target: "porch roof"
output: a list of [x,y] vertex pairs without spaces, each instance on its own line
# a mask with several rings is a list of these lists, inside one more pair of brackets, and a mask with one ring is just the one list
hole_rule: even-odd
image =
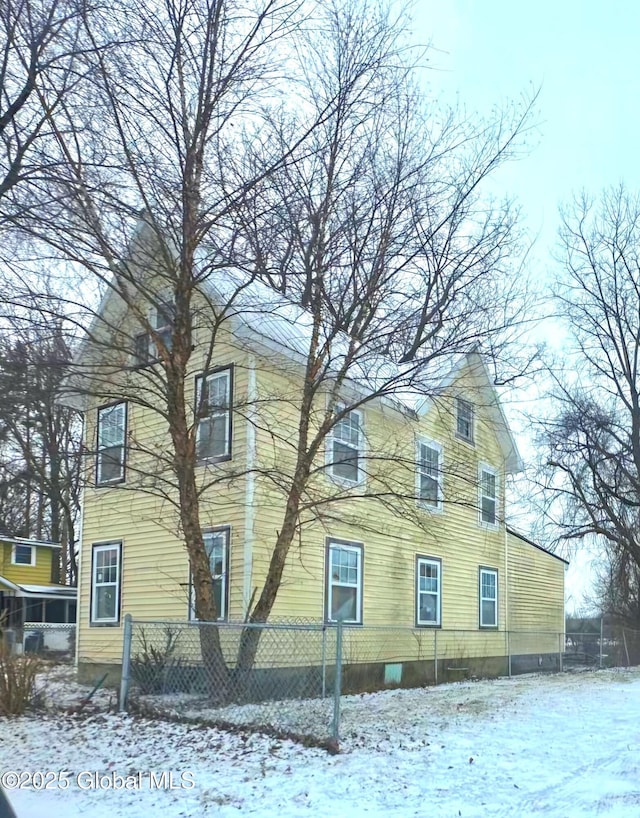
[[14,583],[4,577],[0,575],[0,586],[6,587],[15,592],[20,591],[20,587]]
[[0,543],[14,544],[21,545],[43,547],[55,549],[60,549],[62,545],[58,542],[17,537],[4,533],[0,533]]
[[14,593],[15,597],[40,598],[50,598],[76,600],[77,596],[77,588],[69,586],[52,585],[48,586],[38,585],[22,585],[14,583],[0,575],[0,586],[4,586]]

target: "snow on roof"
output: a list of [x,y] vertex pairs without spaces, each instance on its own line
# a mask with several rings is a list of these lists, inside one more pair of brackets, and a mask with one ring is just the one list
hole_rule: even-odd
[[14,537],[7,534],[0,533],[0,542],[4,543],[53,548],[61,548],[60,543],[19,537]]
[[4,577],[0,575],[0,585],[8,588],[13,591],[18,591],[20,590],[19,586]]
[[48,586],[34,585],[24,585],[20,584],[18,589],[24,593],[18,595],[51,596],[72,599],[77,599],[77,588],[69,586],[52,585]]
[[[377,352],[362,350],[349,363],[347,381],[354,390],[372,393],[386,392],[382,398],[399,408],[425,415],[433,404],[433,397],[452,385],[465,366],[471,365],[485,394],[484,402],[491,415],[505,458],[508,473],[522,470],[522,461],[486,366],[477,350],[462,354],[442,354],[429,363],[429,383],[420,388],[420,381],[415,375],[415,365],[409,364],[404,366]],[[239,274],[227,269],[205,278],[202,284],[203,290],[214,303],[229,305],[228,312],[232,334],[237,339],[250,345],[258,344],[269,351],[283,354],[301,364],[306,361],[313,327],[313,318],[309,312],[263,282],[255,279],[247,283]],[[320,341],[329,341],[329,371],[339,371],[346,355],[352,353],[352,340],[344,333],[332,332],[330,339],[325,332]],[[108,326],[115,326],[125,316],[126,304],[113,289],[101,303],[101,314],[109,314]],[[74,357],[76,362],[92,356],[85,338]],[[89,331],[90,336],[99,331],[100,318],[95,316]],[[66,398],[70,404],[83,409],[75,400]],[[73,393],[73,377],[68,384]]]
[[[234,305],[231,311],[234,337],[247,341],[257,341],[273,351],[284,352],[301,363],[306,362],[313,330],[313,316],[301,306],[261,281],[255,279],[246,285],[229,270],[206,280],[205,287],[214,302]],[[442,385],[454,370],[459,371],[459,363],[465,356],[446,353],[435,356],[429,365],[429,383],[421,391],[414,363],[398,364],[382,353],[365,349],[354,349],[353,340],[346,333],[320,326],[320,342],[327,342],[330,365],[329,370],[338,371],[349,355],[348,380],[355,388],[363,388],[372,393],[383,391],[391,384],[399,384],[389,397],[414,412],[424,403],[426,396]]]
[[0,575],[0,585],[9,589],[14,592],[19,596],[51,596],[72,599],[77,599],[77,588],[69,586],[53,585],[38,585],[15,583]]

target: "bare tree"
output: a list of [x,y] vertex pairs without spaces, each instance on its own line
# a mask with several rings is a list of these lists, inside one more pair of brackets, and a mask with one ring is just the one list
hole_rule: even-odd
[[55,141],[51,139],[50,117],[78,82],[79,59],[82,49],[78,39],[81,9],[89,8],[87,4],[73,0],[4,0],[0,5],[0,137],[0,225],[12,219],[16,212],[26,206],[19,192],[28,180],[32,190],[38,188],[40,197],[44,196],[46,171],[59,161]]
[[[263,0],[257,3],[240,0],[165,0],[152,6],[137,0],[121,0],[85,15],[82,35],[89,44],[86,57],[90,77],[47,118],[63,162],[49,173],[47,181],[57,192],[56,205],[41,206],[36,190],[21,228],[35,241],[48,246],[54,254],[84,270],[86,284],[78,300],[76,292],[65,292],[63,311],[66,319],[86,335],[80,360],[88,377],[74,385],[94,400],[117,395],[159,414],[171,439],[170,452],[142,451],[151,461],[140,468],[141,488],[163,494],[175,510],[175,530],[181,532],[189,558],[198,617],[209,622],[217,619],[209,561],[203,540],[196,452],[196,429],[191,408],[192,371],[190,362],[196,340],[205,337],[204,361],[211,359],[221,325],[232,310],[235,299],[254,276],[232,215],[268,168],[257,171],[241,161],[242,136],[263,139],[261,107],[278,105],[291,56],[289,40],[301,24],[303,0]],[[205,310],[196,298],[205,283],[232,265],[246,275],[220,303],[211,298]],[[87,308],[87,290],[97,283],[100,293],[111,293],[113,310],[98,311],[95,299]],[[19,300],[47,310],[47,302],[33,286]],[[203,649],[212,662],[221,655],[217,634],[214,630]],[[288,156],[312,126],[304,122]],[[158,364],[144,366],[152,349]],[[141,337],[148,339],[146,353],[138,347]],[[60,300],[48,308],[57,314]],[[162,328],[151,314],[164,320]]]
[[557,375],[554,397],[555,414],[549,419],[546,434],[547,488],[550,492],[550,512],[564,542],[598,541],[610,555],[606,597],[624,615],[625,609],[636,611],[637,579],[640,561],[640,199],[621,187],[605,191],[597,203],[582,195],[563,217],[561,237],[564,250],[565,272],[555,296],[571,338],[564,375]]
[[7,333],[0,347],[0,386],[3,398],[0,414],[0,493],[11,500],[10,514],[3,517],[3,530],[17,535],[61,542],[61,574],[73,585],[76,580],[76,523],[79,512],[81,420],[75,411],[59,403],[61,385],[67,373],[71,357],[59,324],[48,322],[46,327],[15,327]]
[[[492,205],[481,196],[480,185],[493,170],[522,149],[522,140],[531,124],[531,100],[490,122],[471,124],[452,110],[435,115],[412,84],[402,60],[376,62],[398,35],[385,17],[374,21],[360,4],[330,5],[328,21],[330,36],[310,37],[304,46],[306,97],[317,114],[327,111],[329,99],[337,101],[303,146],[304,154],[269,174],[255,190],[250,205],[240,213],[262,279],[304,311],[307,328],[297,345],[301,359],[290,367],[289,378],[300,387],[292,406],[296,425],[288,427],[279,411],[269,413],[270,398],[263,394],[259,420],[289,453],[288,466],[280,458],[262,473],[281,494],[283,511],[266,579],[248,616],[251,622],[266,622],[274,606],[290,550],[305,525],[316,520],[346,519],[345,500],[375,499],[402,516],[416,516],[412,476],[416,465],[413,446],[390,445],[383,454],[368,449],[358,465],[367,478],[349,489],[317,478],[324,472],[326,443],[339,425],[352,423],[356,412],[369,404],[413,393],[437,399],[442,375],[456,358],[481,348],[491,368],[506,378],[524,366],[513,343],[525,323],[527,280],[517,268],[520,247],[516,211],[508,201]],[[252,666],[259,639],[258,629],[245,630],[238,666]],[[271,148],[281,151],[292,142],[288,122],[279,121]],[[466,465],[450,462],[447,471],[463,476]],[[253,160],[261,167],[269,165],[269,151]],[[462,495],[449,501],[470,502]]]
[[[515,209],[507,202],[494,206],[481,195],[482,180],[520,150],[531,121],[531,102],[487,122],[472,124],[451,111],[427,116],[424,101],[413,86],[402,24],[386,7],[355,1],[315,6],[290,0],[264,0],[260,3],[164,0],[151,9],[137,0],[120,0],[86,21],[85,34],[92,45],[92,102],[67,100],[51,119],[66,166],[52,178],[59,192],[56,209],[32,210],[24,229],[64,258],[80,266],[111,295],[100,312],[68,297],[64,314],[87,333],[74,386],[95,401],[120,398],[159,416],[172,441],[168,451],[137,439],[138,471],[127,487],[161,496],[171,505],[190,560],[197,618],[214,623],[218,615],[201,522],[207,494],[217,482],[232,486],[243,470],[218,471],[198,468],[198,422],[208,398],[203,387],[194,400],[193,377],[217,357],[219,341],[238,314],[277,321],[297,340],[296,362],[287,373],[296,385],[296,396],[261,395],[234,402],[234,412],[284,443],[287,463],[255,465],[256,476],[278,487],[283,505],[282,523],[274,542],[268,574],[246,615],[253,622],[267,621],[278,593],[287,556],[302,527],[348,496],[373,496],[396,507],[409,496],[372,456],[365,465],[370,476],[366,492],[318,489],[326,439],[357,407],[412,390],[431,397],[453,356],[483,347],[497,367],[505,345],[520,333],[525,313],[524,278],[516,263],[520,249]],[[258,641],[246,631],[238,668],[252,666]],[[285,399],[294,409],[292,428],[279,426],[274,408]],[[223,663],[218,634],[212,628],[205,659]],[[394,459],[413,469],[414,452],[397,452]],[[300,25],[311,9],[311,25]]]

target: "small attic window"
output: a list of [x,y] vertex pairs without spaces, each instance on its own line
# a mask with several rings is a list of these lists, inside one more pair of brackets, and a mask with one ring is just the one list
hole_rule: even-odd
[[473,404],[468,401],[458,398],[456,404],[456,436],[468,442],[474,443],[474,409]]
[[171,349],[172,329],[174,318],[174,305],[172,301],[162,301],[158,308],[152,307],[150,311],[150,321],[151,325],[156,331],[162,342],[169,350]]
[[[147,316],[150,324],[166,347],[171,350],[174,308],[173,301],[160,301],[159,307],[151,307]],[[139,333],[134,338],[134,359],[136,365],[144,365],[157,361],[159,357],[156,345],[148,333]]]
[[150,353],[150,347],[149,336],[147,333],[143,333],[135,336],[135,355],[136,363],[143,364],[149,362],[151,358]]

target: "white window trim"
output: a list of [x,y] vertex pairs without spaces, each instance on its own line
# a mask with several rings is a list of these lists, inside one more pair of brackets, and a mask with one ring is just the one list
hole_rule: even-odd
[[[500,494],[500,482],[498,472],[494,467],[486,463],[480,463],[478,467],[478,523],[481,527],[492,530],[497,530],[499,526]],[[482,501],[485,496],[483,493],[483,473],[492,474],[495,478],[495,498],[493,498],[495,502],[495,521],[492,523],[483,520]]]
[[[476,416],[474,404],[470,401],[463,398],[456,398],[455,429],[455,437],[459,440],[471,445],[475,445],[475,431],[476,433],[475,424]],[[470,436],[468,437],[460,433],[458,429],[458,419],[460,411],[460,404],[465,404],[470,407],[471,413],[471,423]]]
[[[498,587],[499,578],[497,569],[487,568],[481,567],[479,571],[479,583],[478,587],[479,603],[479,624],[480,628],[498,628],[499,616],[499,585]],[[484,574],[489,574],[495,576],[495,597],[484,597],[482,593],[482,580]],[[492,623],[485,623],[483,620],[483,601],[492,601],[495,605],[495,621]]]
[[[442,583],[442,567],[441,560],[434,558],[418,556],[416,560],[415,592],[416,596],[416,625],[420,627],[441,627]],[[419,585],[420,577],[420,564],[437,565],[438,573],[437,580],[438,584],[437,597],[437,616],[435,621],[424,621],[420,619],[420,589]]]
[[[223,561],[223,571],[219,578],[223,580],[222,584],[221,603],[222,610],[218,612],[218,616],[217,621],[226,621],[228,617],[229,572],[231,533],[231,525],[221,525],[214,528],[209,528],[202,531],[205,538],[208,534],[224,534]],[[193,586],[193,580],[190,572],[189,579],[189,621],[198,621],[195,614],[195,600]],[[212,581],[218,577],[212,575]]]
[[[149,310],[148,317],[149,323],[157,335],[161,337],[163,333],[169,332],[169,341],[171,338],[172,323],[170,315],[164,324],[159,324],[159,319],[162,311],[155,306],[151,306]],[[157,360],[159,357],[159,352],[156,344],[152,337],[149,337],[149,352],[152,359]],[[162,305],[166,307],[165,313],[165,317],[175,309],[174,304],[172,300],[162,301]]]
[[363,624],[363,564],[364,544],[333,538],[327,538],[326,557],[326,613],[325,617],[327,622],[338,622],[331,618],[333,589],[332,570],[332,547],[355,552],[357,556],[357,563],[358,581],[356,586],[336,583],[342,587],[356,588],[356,619],[342,620],[348,624]]
[[[122,578],[122,541],[115,541],[108,543],[97,543],[92,545],[91,556],[91,611],[90,624],[118,624],[120,620],[120,609]],[[107,586],[116,588],[116,598],[115,613],[114,617],[106,617],[98,618],[96,614],[97,604],[96,584],[97,552],[115,550],[117,555],[117,579],[115,583],[100,583],[100,587],[105,587]]]
[[[11,564],[24,567],[36,567],[36,550],[35,546],[27,544],[19,543],[12,546]],[[16,559],[16,553],[17,547],[25,548],[29,548],[31,553],[30,561],[29,563],[17,562]]]
[[[134,347],[137,346],[138,339],[143,337],[147,339],[147,354],[145,359],[137,355],[135,347],[133,354],[133,365],[136,367],[146,367],[159,361],[159,353],[155,342],[152,337],[150,332],[144,331],[135,334],[134,339]],[[172,326],[171,320],[161,325],[158,325],[161,312],[156,306],[152,305],[147,309],[147,320],[153,331],[160,335],[168,330],[171,332]],[[159,302],[167,307],[167,312],[174,311],[174,304],[173,299]]]
[[[436,441],[426,438],[418,437],[416,441],[416,454],[415,483],[416,501],[419,507],[424,509],[432,513],[441,513],[443,509],[443,446]],[[421,447],[423,445],[438,451],[437,501],[435,505],[429,503],[420,497],[421,481],[420,479],[422,474],[421,463]]]
[[[331,480],[337,484],[347,487],[352,487],[362,485],[366,482],[366,472],[363,465],[366,457],[366,444],[364,430],[364,414],[363,410],[355,408],[348,411],[345,417],[349,414],[353,413],[358,416],[359,424],[359,430],[357,451],[358,455],[358,476],[355,481],[347,479],[335,474],[333,469],[334,459],[333,445],[335,439],[334,434],[336,426],[334,425],[327,437],[327,441],[325,451],[325,464],[327,467],[326,471]],[[345,404],[341,403],[337,403],[334,411],[336,414],[346,409]]]
[[[232,441],[233,377],[232,366],[226,366],[196,376],[196,392],[195,397],[196,419],[196,456],[198,452],[200,436],[200,422],[218,416],[226,416],[225,431],[225,449],[224,454],[199,457],[197,455],[197,463],[218,462],[231,459],[232,455]],[[225,376],[228,407],[225,411],[219,411],[200,419],[198,412],[203,381]]]
[[[120,401],[120,402],[98,407],[97,411],[96,428],[96,452],[95,475],[95,482],[96,486],[107,486],[119,483],[124,482],[125,478],[127,439],[128,411],[128,406],[126,401]],[[112,447],[101,445],[100,437],[101,431],[101,413],[106,411],[114,409],[118,407],[123,407],[122,445],[122,451],[120,461],[120,472],[119,476],[108,480],[102,480],[101,475],[102,467],[101,456],[103,452]]]

